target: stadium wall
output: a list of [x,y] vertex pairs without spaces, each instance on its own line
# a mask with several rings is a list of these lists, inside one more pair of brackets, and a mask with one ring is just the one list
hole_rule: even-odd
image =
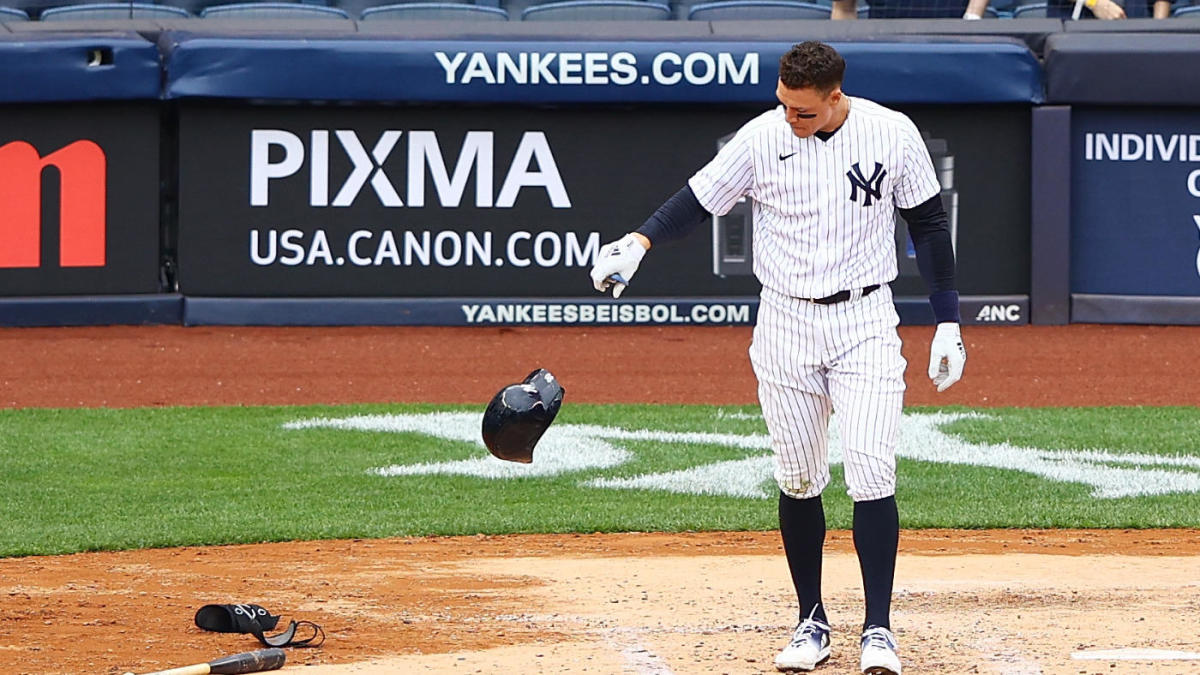
[[[772,101],[777,57],[790,45],[797,26],[732,23],[647,25],[496,25],[458,36],[439,24],[404,25],[401,29],[278,31],[278,24],[211,25],[199,20],[138,23],[139,32],[58,33],[34,26],[0,38],[0,173],[5,175],[0,254],[0,325],[60,325],[105,323],[450,325],[752,323],[758,286],[747,272],[752,249],[736,212],[678,245],[661,247],[620,302],[594,295],[585,274],[597,247],[637,224],[714,152],[723,137]],[[1195,230],[1187,230],[1200,188],[1188,114],[1199,89],[1142,84],[1135,64],[1162,54],[1160,42],[1144,43],[1147,57],[1121,40],[1120,59],[1096,57],[1113,36],[1067,32],[1058,20],[969,22],[888,20],[847,24],[803,22],[804,36],[833,41],[850,62],[846,90],[904,110],[926,131],[955,228],[965,323],[1073,322],[1190,323],[1200,290]],[[902,227],[898,239],[897,305],[904,323],[932,322]],[[1105,143],[1173,144],[1169,160],[1093,159],[1100,135]],[[1104,63],[1129,63],[1126,87],[1093,84],[1114,74]],[[1171,36],[1172,58],[1186,59],[1190,36]],[[998,23],[1020,29],[1000,35]]]

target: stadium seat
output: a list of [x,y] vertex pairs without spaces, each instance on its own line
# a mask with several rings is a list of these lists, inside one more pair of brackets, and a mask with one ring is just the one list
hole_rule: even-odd
[[29,15],[24,11],[19,9],[8,7],[0,7],[0,23],[19,21],[29,21]]
[[523,21],[625,20],[630,21],[667,20],[671,19],[671,11],[668,5],[640,0],[568,0],[563,2],[553,2],[531,6],[525,9],[520,16]]
[[[327,4],[343,9],[351,18],[357,18],[362,16],[364,10],[374,7],[429,2],[434,0],[335,0]],[[436,0],[444,4],[468,4],[471,0]],[[498,6],[498,0],[491,0],[487,2],[480,2],[475,4],[493,6]]]
[[1013,9],[1013,18],[1045,18],[1047,15],[1047,4],[1044,2],[1035,2],[1033,3],[1025,4],[1018,6]]
[[694,5],[689,12],[687,19],[695,21],[748,20],[830,19],[831,9],[815,4],[790,0],[723,0]]
[[361,14],[361,20],[366,21],[399,20],[438,20],[461,21],[508,21],[508,12],[500,8],[450,2],[412,2],[365,8]]
[[116,2],[90,4],[68,5],[47,9],[41,12],[40,21],[104,20],[111,19],[183,18],[187,18],[192,15],[185,10],[177,7],[134,2],[125,3]]
[[350,19],[349,15],[341,9],[293,2],[263,2],[259,3],[242,3],[210,6],[199,12],[202,18],[213,19]]
[[0,0],[5,7],[24,11],[27,16],[32,20],[36,20],[44,10],[54,7],[69,5],[96,4],[105,4],[114,0]]
[[[909,18],[913,19],[932,18],[961,18],[965,4],[958,6],[953,3],[939,3],[935,6],[924,6],[915,10],[917,13],[906,12],[903,3],[894,2],[888,2],[880,11],[872,14],[869,0],[865,5],[861,3],[857,8],[857,18],[861,19],[870,18]],[[1012,18],[1006,9],[1013,4],[1012,0],[996,0],[995,7],[990,5],[985,8],[983,18]],[[1046,0],[1035,0],[1044,3]]]
[[1200,6],[1187,6],[1176,9],[1172,14],[1173,17],[1177,18],[1200,19]]

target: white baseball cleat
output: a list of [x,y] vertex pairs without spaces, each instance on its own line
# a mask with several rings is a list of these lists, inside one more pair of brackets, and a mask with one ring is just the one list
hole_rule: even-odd
[[795,630],[790,642],[775,659],[775,667],[781,671],[810,671],[830,657],[830,625],[815,619],[811,616],[801,622]]
[[863,675],[901,675],[901,665],[897,653],[897,642],[895,637],[889,629],[879,626],[871,626],[862,634],[861,643],[862,651],[860,665]]

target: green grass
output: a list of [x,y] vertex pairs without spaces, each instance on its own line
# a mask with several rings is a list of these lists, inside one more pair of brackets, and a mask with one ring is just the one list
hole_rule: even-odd
[[[590,469],[554,477],[499,480],[464,476],[383,477],[368,473],[372,467],[463,459],[484,453],[479,446],[417,434],[319,429],[289,430],[282,424],[304,418],[451,410],[435,406],[368,406],[184,408],[117,410],[0,410],[0,556],[201,544],[429,534],[772,529],[777,525],[774,499],[685,495],[662,491],[601,489],[581,486],[588,479],[678,470],[763,453],[722,446],[644,441],[612,441],[634,453],[633,461],[608,469]],[[1193,492],[1109,499],[1094,498],[1088,485],[1050,480],[1023,471],[901,459],[899,499],[904,527],[1200,527],[1200,494]],[[1050,449],[1101,449],[1116,453],[1200,457],[1200,411],[1195,408],[1109,408],[1105,409],[1001,409],[946,424],[942,431],[965,441]],[[747,435],[766,433],[756,416],[756,407],[567,405],[556,423]],[[852,509],[838,465],[824,501],[831,528],[849,527]],[[1200,474],[1195,466],[1143,468]]]

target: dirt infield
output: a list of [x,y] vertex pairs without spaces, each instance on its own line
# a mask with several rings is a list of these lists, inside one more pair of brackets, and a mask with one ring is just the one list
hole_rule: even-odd
[[[253,639],[199,632],[190,622],[195,609],[208,602],[257,602],[278,613],[323,624],[330,638],[320,650],[290,650],[288,670],[326,675],[425,672],[753,673],[771,671],[771,660],[792,626],[794,609],[776,532],[430,538],[169,549],[0,560],[0,673],[144,673],[254,648]],[[367,328],[118,328],[0,329],[0,407],[270,404],[428,401],[482,404],[500,385],[542,365],[560,377],[572,402],[755,403],[754,383],[746,354],[750,333],[745,328],[503,329]],[[905,531],[902,535],[894,620],[908,673],[1200,673],[1200,635],[1200,532],[1196,531]],[[943,395],[935,395],[923,374],[931,328],[903,328],[909,367],[908,403],[980,406],[1113,405],[1195,405],[1200,402],[1200,328],[1069,326],[965,329],[969,358],[965,380]],[[858,573],[848,533],[830,533],[825,595],[835,627],[834,656],[822,672],[856,672],[855,626],[862,612]],[[613,360],[637,365],[635,372],[614,371]]]

